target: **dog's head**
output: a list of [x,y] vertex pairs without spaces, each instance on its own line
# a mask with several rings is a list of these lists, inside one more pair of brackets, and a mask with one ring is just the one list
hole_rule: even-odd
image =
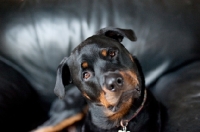
[[128,112],[133,103],[135,99],[139,98],[142,90],[144,83],[143,75],[138,60],[128,52],[128,51],[121,43],[124,37],[127,37],[130,41],[135,41],[136,39],[134,32],[131,30],[115,28],[104,28],[97,32],[94,36],[90,37],[84,41],[78,46],[74,49],[70,56],[63,59],[58,68],[57,73],[57,77],[55,89],[55,93],[61,98],[63,98],[65,94],[65,86],[72,83],[78,87],[82,94],[86,99],[91,107],[98,107],[110,120],[114,120],[121,117]]

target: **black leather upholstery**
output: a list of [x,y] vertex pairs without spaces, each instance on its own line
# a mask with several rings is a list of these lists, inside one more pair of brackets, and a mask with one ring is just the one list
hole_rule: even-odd
[[200,84],[199,68],[200,58],[200,2],[196,0],[185,1],[179,0],[163,0],[159,1],[155,0],[103,0],[99,1],[93,0],[83,0],[79,1],[69,0],[3,0],[0,4],[0,60],[9,65],[22,74],[28,81],[38,94],[40,100],[44,105],[47,112],[51,104],[56,97],[53,92],[54,85],[57,66],[64,56],[68,56],[73,48],[86,38],[92,35],[101,28],[109,26],[132,29],[134,30],[138,39],[135,43],[124,40],[124,45],[133,55],[137,56],[142,65],[146,80],[147,87],[151,89],[159,101],[161,101],[167,109],[169,116],[167,123],[170,129],[166,128],[166,131],[186,131],[195,132],[200,129],[197,125],[200,123],[200,116],[199,112],[200,106]]

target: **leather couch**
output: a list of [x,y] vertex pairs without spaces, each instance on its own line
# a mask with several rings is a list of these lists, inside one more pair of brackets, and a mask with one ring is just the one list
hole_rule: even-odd
[[[57,67],[62,59],[70,54],[71,50],[82,41],[93,34],[101,28],[110,26],[114,27],[125,28],[134,30],[138,39],[133,43],[125,40],[123,43],[128,50],[139,59],[143,69],[146,81],[146,87],[151,90],[157,99],[164,107],[164,114],[163,131],[168,132],[200,132],[200,30],[200,2],[197,0],[120,0],[117,1],[113,0],[83,0],[79,1],[71,0],[1,0],[0,3],[0,130],[8,132],[13,131],[29,131],[45,124],[52,116],[51,111],[53,102],[58,101],[53,91],[55,84],[55,80]],[[59,115],[59,109],[57,114]]]

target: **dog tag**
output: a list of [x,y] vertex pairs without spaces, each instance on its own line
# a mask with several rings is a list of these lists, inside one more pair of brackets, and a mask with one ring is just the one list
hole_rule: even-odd
[[125,126],[124,128],[123,126],[123,130],[118,130],[118,132],[129,132],[131,131],[127,131]]
[[130,131],[118,130],[118,132],[130,132]]

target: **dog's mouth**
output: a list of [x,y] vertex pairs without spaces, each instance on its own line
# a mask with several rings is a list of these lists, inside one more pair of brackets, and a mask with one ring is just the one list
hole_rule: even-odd
[[115,101],[117,102],[111,102],[111,98],[106,98],[106,93],[105,93],[101,95],[102,100],[100,102],[100,107],[102,108],[103,112],[107,118],[109,118],[111,120],[116,120],[120,119],[129,112],[131,108],[134,103],[135,97],[136,97],[135,95],[137,94],[137,90],[135,88],[130,90],[129,90],[122,93],[121,94],[121,95],[116,97],[116,99],[114,96],[113,99],[115,98]]
[[134,102],[134,99],[139,97],[140,95],[140,90],[139,90],[136,88],[132,88],[132,89],[125,91],[124,91],[117,93],[106,91],[102,92],[100,96],[100,103],[97,105],[100,105],[104,107],[107,115],[110,116],[116,113],[126,113],[130,108]]
[[[120,94],[122,95],[116,95],[116,97],[114,97],[108,94],[107,96],[105,92],[104,96],[105,100],[104,99],[103,105],[105,108],[114,113],[118,112],[119,111],[125,107],[128,108],[130,106],[131,108],[131,105],[133,102],[135,98],[139,97],[140,92],[136,89],[133,89],[126,91],[122,93]],[[105,101],[107,101],[107,104],[105,104]],[[109,96],[111,97],[106,97]],[[102,102],[101,103],[102,105]]]

